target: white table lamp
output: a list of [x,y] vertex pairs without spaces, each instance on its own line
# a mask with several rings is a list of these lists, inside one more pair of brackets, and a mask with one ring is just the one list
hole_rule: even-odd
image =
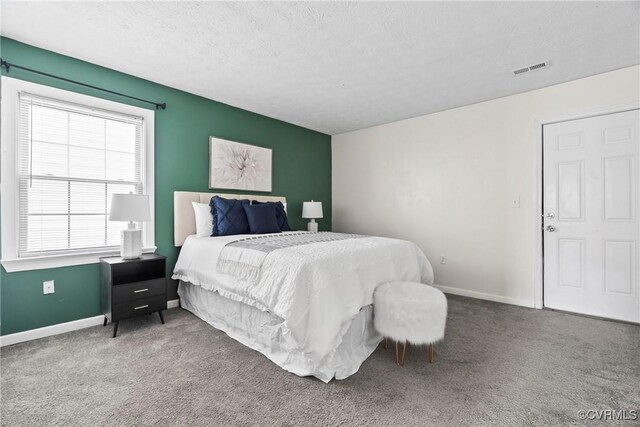
[[319,218],[323,218],[322,203],[311,200],[310,202],[303,202],[302,218],[309,219],[311,220],[308,224],[308,231],[313,232],[318,232],[318,223],[314,220]]
[[111,221],[128,221],[128,229],[121,231],[121,241],[120,254],[123,259],[134,259],[139,258],[142,253],[142,230],[136,228],[135,222],[147,221],[150,220],[150,215],[149,198],[147,195],[127,194],[114,194],[112,198],[109,219]]

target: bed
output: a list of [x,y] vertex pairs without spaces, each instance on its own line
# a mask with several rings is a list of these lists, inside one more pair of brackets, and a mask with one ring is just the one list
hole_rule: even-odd
[[388,238],[331,233],[284,232],[278,234],[195,237],[195,217],[190,202],[207,203],[215,195],[230,198],[247,198],[258,201],[287,202],[283,197],[184,192],[174,192],[174,238],[176,246],[182,246],[172,277],[179,282],[178,291],[182,307],[243,344],[261,353],[285,370],[301,376],[314,376],[325,382],[335,379],[343,379],[355,373],[383,338],[373,329],[373,292],[379,284],[392,281],[414,281],[433,284],[433,269],[422,251],[412,242]]

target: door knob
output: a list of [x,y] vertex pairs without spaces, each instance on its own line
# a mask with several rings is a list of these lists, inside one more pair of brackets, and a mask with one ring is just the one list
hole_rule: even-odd
[[546,228],[546,231],[551,232],[557,231],[556,230],[556,228],[554,226],[550,225],[549,224]]
[[547,218],[551,219],[555,218],[555,214],[553,212],[549,212],[544,216]]

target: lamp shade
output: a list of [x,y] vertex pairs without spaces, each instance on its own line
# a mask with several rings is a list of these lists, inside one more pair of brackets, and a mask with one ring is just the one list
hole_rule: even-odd
[[303,202],[302,218],[307,218],[312,219],[319,218],[323,218],[322,202],[317,202],[313,201],[307,202]]
[[147,195],[127,194],[114,194],[112,198],[110,211],[109,220],[114,221],[132,221],[136,222],[141,221],[150,221],[150,215],[149,198]]

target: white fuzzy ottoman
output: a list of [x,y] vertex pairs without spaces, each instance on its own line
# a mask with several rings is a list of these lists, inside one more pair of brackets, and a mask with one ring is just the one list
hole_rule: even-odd
[[[374,294],[374,321],[375,329],[385,337],[385,349],[388,337],[396,342],[396,364],[401,365],[404,361],[407,342],[414,344],[429,344],[429,362],[433,362],[433,344],[443,339],[445,328],[447,312],[447,301],[445,296],[440,290],[424,284],[412,282],[389,282],[378,287]],[[399,341],[404,343],[402,357],[400,359],[398,345]]]

